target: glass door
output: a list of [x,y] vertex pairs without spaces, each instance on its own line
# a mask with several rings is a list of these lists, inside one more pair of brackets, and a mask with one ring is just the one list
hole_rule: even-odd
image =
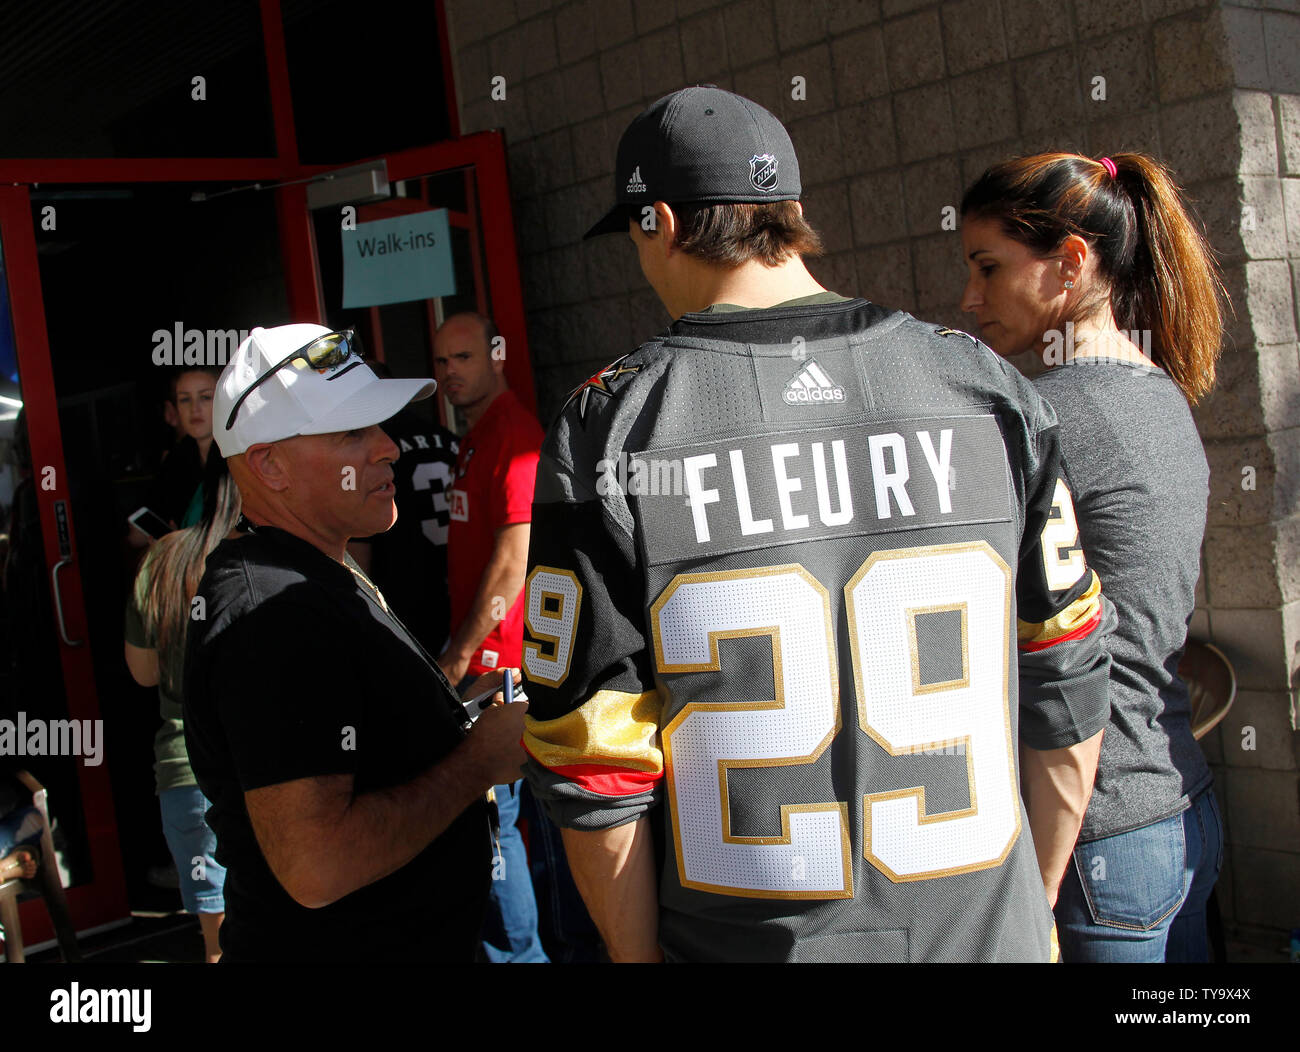
[[251,327],[288,322],[284,275],[280,264],[275,193],[243,184],[158,182],[43,185],[29,192],[45,330],[46,363],[69,488],[68,510],[78,559],[60,575],[76,572],[95,689],[111,763],[111,797],[129,904],[137,913],[170,913],[181,906],[156,794],[155,737],[162,724],[158,689],[135,684],[123,656],[124,607],[149,541],[127,522],[143,506],[181,527],[197,511],[195,498],[210,462],[219,452],[212,441],[210,405],[200,393],[210,388],[222,366]]
[[[68,474],[49,354],[39,267],[27,188],[0,186],[0,775],[29,771],[46,789],[57,858],[74,927],[80,932],[125,921],[129,917],[99,704],[82,583],[83,566],[72,514],[74,480]],[[53,928],[40,900],[22,903],[23,942],[30,947],[53,938]]]
[[[326,204],[308,194],[320,321],[332,328],[352,326],[362,334],[368,352],[400,377],[433,376],[433,337],[443,320],[456,312],[473,311],[492,318],[500,330],[507,383],[528,408],[535,410],[535,396],[527,340],[503,146],[499,133],[489,132],[437,145],[388,155],[375,163],[383,165],[377,191],[353,200],[342,194],[328,194]],[[440,423],[459,433],[465,430],[450,402],[440,396],[435,400]],[[329,172],[320,172],[318,186],[329,187]]]

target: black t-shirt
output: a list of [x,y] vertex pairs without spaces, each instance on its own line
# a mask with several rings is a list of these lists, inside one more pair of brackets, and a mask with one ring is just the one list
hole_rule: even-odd
[[295,902],[274,877],[255,838],[244,803],[244,791],[307,777],[352,773],[357,794],[404,784],[442,759],[461,739],[452,692],[443,675],[354,573],[301,539],[279,529],[259,526],[254,534],[223,542],[210,557],[198,591],[206,606],[190,631],[185,674],[184,709],[187,746],[198,785],[212,804],[206,819],[218,837],[217,858],[228,869],[221,943],[226,960],[333,960],[341,951],[385,961],[472,961],[489,884],[491,854],[487,802],[475,803],[408,865],[322,909],[309,910]]

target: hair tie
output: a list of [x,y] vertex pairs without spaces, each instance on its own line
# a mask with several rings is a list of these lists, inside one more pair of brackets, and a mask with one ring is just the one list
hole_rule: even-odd
[[1117,167],[1112,159],[1108,157],[1101,158],[1099,163],[1103,165],[1109,174],[1112,180],[1117,178]]

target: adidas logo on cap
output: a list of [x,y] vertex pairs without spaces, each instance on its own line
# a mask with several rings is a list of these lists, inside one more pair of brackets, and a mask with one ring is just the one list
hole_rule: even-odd
[[643,181],[640,172],[640,168],[638,164],[635,168],[625,188],[625,192],[630,193],[643,193],[647,190],[647,186]]
[[841,403],[845,401],[845,390],[836,384],[816,362],[810,359],[796,375],[787,384],[782,396],[785,402],[792,405],[811,403]]

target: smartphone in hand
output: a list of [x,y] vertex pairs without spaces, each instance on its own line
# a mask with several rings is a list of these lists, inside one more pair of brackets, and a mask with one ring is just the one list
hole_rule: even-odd
[[143,505],[128,517],[128,522],[146,535],[156,540],[173,531],[173,527],[159,515],[147,507]]

